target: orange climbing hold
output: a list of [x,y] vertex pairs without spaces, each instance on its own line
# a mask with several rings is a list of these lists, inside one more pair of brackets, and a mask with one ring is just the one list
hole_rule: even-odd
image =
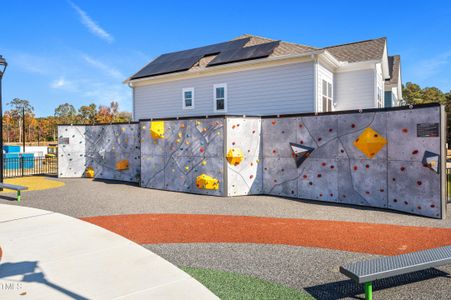
[[387,140],[377,132],[371,128],[366,128],[358,138],[353,142],[354,146],[360,150],[367,158],[372,158],[387,144]]
[[129,166],[129,164],[128,160],[121,160],[117,162],[115,168],[116,166],[116,170],[119,171],[128,170]]

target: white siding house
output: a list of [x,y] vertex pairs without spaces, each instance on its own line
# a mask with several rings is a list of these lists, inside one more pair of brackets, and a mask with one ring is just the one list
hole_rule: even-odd
[[[150,84],[138,85],[134,88],[135,114],[134,119],[173,117],[173,116],[192,116],[222,114],[251,115],[283,114],[295,112],[310,112],[314,110],[313,95],[313,77],[314,71],[312,62],[306,62],[249,70],[244,70],[206,76],[197,76],[190,78]],[[215,84],[226,84],[227,89],[226,106],[225,111],[214,111],[214,92],[213,88]],[[186,88],[194,89],[193,109],[183,109],[183,95],[181,91]]]
[[[388,90],[398,89],[401,84],[389,76],[393,68],[393,62],[388,59],[385,38],[323,48],[319,48],[277,41],[259,37],[246,35],[229,42],[163,55],[153,61],[126,81],[133,90],[133,115],[135,120],[143,119],[226,114],[233,115],[267,115],[330,111],[380,107],[386,106],[385,98]],[[230,60],[239,51],[249,52],[245,59]],[[251,60],[253,53],[258,53],[260,46],[272,49]],[[230,61],[221,61],[223,51]],[[185,63],[191,60],[190,64],[184,68],[180,67]],[[392,79],[389,88],[386,84]]]

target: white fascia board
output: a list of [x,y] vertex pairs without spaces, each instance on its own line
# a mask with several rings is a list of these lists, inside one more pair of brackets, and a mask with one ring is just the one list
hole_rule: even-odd
[[387,49],[387,45],[385,43],[384,50],[384,51],[381,63],[382,67],[382,74],[384,79],[389,79],[390,77],[389,72],[388,55]]
[[334,72],[339,67],[343,65],[343,63],[342,63],[335,58],[329,51],[325,50],[324,51],[324,52],[319,54],[318,57],[318,59],[319,63],[320,63],[331,71]]
[[228,73],[247,70],[258,69],[295,63],[313,61],[316,55],[321,54],[325,50],[318,50],[298,55],[291,55],[272,57],[262,59],[226,64],[208,68],[193,71],[187,70],[189,71],[168,74],[138,79],[128,79],[123,83],[127,83],[132,87],[145,85],[149,84],[165,82],[191,78],[195,77],[208,76],[224,73]]
[[342,63],[336,70],[336,72],[343,72],[354,71],[363,70],[374,69],[376,68],[376,64],[382,62],[379,60],[371,60],[367,61],[351,63],[345,62],[347,63]]

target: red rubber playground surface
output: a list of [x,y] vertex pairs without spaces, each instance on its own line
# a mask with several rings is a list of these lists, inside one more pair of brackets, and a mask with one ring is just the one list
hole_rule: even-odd
[[451,228],[439,228],[407,226],[336,221],[262,217],[215,215],[178,214],[133,214],[131,215],[120,215],[88,217],[82,219],[114,232],[140,244],[181,243],[240,243],[273,244],[313,247],[381,255],[395,255],[447,245],[451,245]]

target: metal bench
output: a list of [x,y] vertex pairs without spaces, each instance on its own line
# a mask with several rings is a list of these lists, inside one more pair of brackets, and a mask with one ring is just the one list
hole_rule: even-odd
[[26,190],[28,190],[28,187],[17,185],[10,184],[6,183],[0,183],[0,188],[9,189],[17,191],[17,201],[20,202],[21,200],[21,191]]
[[383,257],[355,263],[350,264],[340,267],[340,272],[357,282],[359,284],[364,283],[365,299],[370,300],[372,299],[372,282],[376,280],[414,272],[448,264],[451,264],[451,245],[443,247],[394,256]]

